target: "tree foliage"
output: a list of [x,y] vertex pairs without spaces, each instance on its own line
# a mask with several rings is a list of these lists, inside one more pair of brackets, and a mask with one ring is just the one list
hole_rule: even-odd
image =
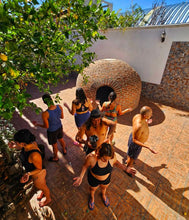
[[135,5],[131,6],[130,10],[128,10],[123,14],[119,17],[119,26],[123,28],[128,27],[132,27],[137,26],[138,22],[143,18],[144,14],[144,13],[141,7],[136,4],[133,4]]
[[21,113],[26,106],[36,106],[32,103],[27,102],[30,95],[26,91],[28,83],[33,83],[42,91],[49,91],[49,84],[57,85],[57,82],[73,71],[81,72],[83,68],[87,66],[93,61],[95,54],[89,51],[89,47],[97,40],[106,38],[98,30],[112,27],[117,27],[121,26],[117,15],[114,11],[112,12],[108,9],[105,11],[99,1],[94,5],[91,0],[87,6],[84,0],[48,0],[40,1],[40,7],[38,0],[3,0],[0,4],[0,118],[10,119],[17,108]]

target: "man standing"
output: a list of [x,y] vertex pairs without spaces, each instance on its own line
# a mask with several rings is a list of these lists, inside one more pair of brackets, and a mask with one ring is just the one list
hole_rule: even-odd
[[[104,142],[109,142],[110,140],[110,138],[114,131],[116,126],[115,122],[112,121],[101,117],[101,112],[98,110],[100,109],[96,109],[91,111],[91,114],[89,118],[81,127],[76,136],[76,141],[77,141],[82,144],[85,144],[84,149],[87,155],[99,147]],[[84,133],[87,137],[87,139],[85,140],[83,139]]]
[[48,109],[44,112],[42,114],[43,124],[38,124],[38,123],[34,121],[33,124],[40,127],[47,128],[47,135],[49,144],[53,146],[54,157],[50,157],[49,160],[49,161],[53,162],[57,162],[59,160],[58,157],[57,152],[58,154],[58,147],[57,140],[58,140],[62,147],[64,156],[67,152],[66,151],[66,147],[65,142],[63,138],[63,131],[62,124],[60,119],[62,119],[64,118],[63,109],[60,105],[54,105],[53,101],[50,95],[48,94],[44,94],[42,97],[43,101],[48,107]]
[[143,147],[147,148],[148,149],[153,153],[155,154],[157,153],[148,146],[144,144],[148,139],[149,135],[149,129],[148,124],[152,122],[152,118],[151,120],[152,114],[152,110],[151,108],[147,106],[143,106],[140,111],[140,114],[135,115],[133,118],[132,125],[133,123],[133,130],[131,134],[130,135],[128,143],[128,149],[127,156],[128,154],[127,162],[127,166],[132,166],[134,162],[138,157]]

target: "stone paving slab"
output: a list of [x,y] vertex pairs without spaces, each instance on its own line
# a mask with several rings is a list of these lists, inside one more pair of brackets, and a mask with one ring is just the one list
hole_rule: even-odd
[[[51,163],[46,160],[52,153],[52,148],[48,145],[46,135],[46,130],[42,128],[35,129],[31,122],[32,120],[41,121],[41,115],[37,115],[31,109],[27,109],[21,118],[16,112],[12,121],[16,129],[29,128],[37,137],[37,142],[46,145],[46,158],[44,162],[47,170],[47,183],[50,189],[53,201],[50,206],[54,213],[57,220],[67,219],[80,220],[84,219],[111,220],[117,219],[121,220],[134,219],[145,219],[174,220],[189,219],[189,138],[188,134],[189,126],[189,113],[166,106],[141,98],[138,108],[131,112],[119,117],[115,137],[116,144],[115,149],[117,157],[120,162],[126,158],[127,144],[129,135],[132,130],[132,117],[137,113],[142,106],[147,105],[151,107],[153,111],[153,122],[150,128],[150,135],[147,144],[157,151],[157,156],[146,149],[143,149],[135,165],[137,173],[135,178],[130,178],[122,171],[117,168],[113,170],[111,183],[107,191],[111,205],[108,209],[103,204],[99,189],[95,195],[95,210],[89,211],[87,203],[89,198],[89,187],[85,176],[80,187],[76,188],[72,186],[73,182],[73,177],[79,175],[81,169],[84,161],[85,155],[81,149],[73,144],[74,139],[77,132],[73,116],[64,108],[64,118],[62,121],[64,129],[64,136],[68,149],[68,154],[64,157],[60,149],[59,154],[60,159],[58,163]],[[75,86],[76,80],[72,79],[65,85],[58,85],[56,88],[52,88],[53,94],[60,93],[62,106],[65,101],[70,105],[75,96]],[[31,100],[44,110],[47,108],[43,103],[41,98],[42,94],[34,86],[30,86],[29,91],[32,96]],[[18,219],[26,219],[24,212],[18,212]]]

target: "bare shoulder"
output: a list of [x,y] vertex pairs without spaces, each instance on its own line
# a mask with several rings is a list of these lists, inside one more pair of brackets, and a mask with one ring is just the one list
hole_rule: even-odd
[[96,159],[96,157],[95,153],[92,152],[86,156],[86,159],[91,160],[91,161]]
[[134,116],[132,121],[134,122],[132,123],[140,123],[141,121],[141,116],[142,115],[138,114]]
[[91,165],[91,166],[95,165],[96,161],[97,161],[97,157],[95,153],[92,152],[86,156],[86,159],[87,163]]
[[60,105],[58,105],[61,110],[63,110],[62,106]]
[[48,111],[47,110],[43,112],[42,113],[42,117],[48,117],[49,115]]
[[142,125],[141,120],[141,116],[142,115],[138,114],[134,116],[132,123],[133,127],[133,131],[135,132],[141,129]]
[[[30,158],[32,161],[41,159],[41,154],[38,152],[32,152],[29,157],[30,157]],[[37,149],[37,150],[41,151],[38,149]]]
[[110,163],[112,166],[116,163],[117,159],[116,154],[114,152],[114,156],[110,161]]
[[121,109],[121,105],[120,104],[116,104],[116,110],[117,110]]

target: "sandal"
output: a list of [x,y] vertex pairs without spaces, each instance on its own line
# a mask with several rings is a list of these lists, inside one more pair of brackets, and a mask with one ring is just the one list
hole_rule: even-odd
[[81,147],[83,146],[79,143],[75,141],[74,140],[73,144],[79,147]]
[[59,160],[60,159],[55,160],[54,157],[50,157],[48,160],[48,161],[53,162],[58,162]]
[[92,210],[94,209],[94,203],[93,201],[92,203],[90,198],[88,205],[89,209]]
[[108,207],[110,206],[110,203],[108,197],[106,195],[106,200],[105,201],[103,200],[105,206]]
[[125,171],[124,171],[129,177],[133,177],[133,175]]

